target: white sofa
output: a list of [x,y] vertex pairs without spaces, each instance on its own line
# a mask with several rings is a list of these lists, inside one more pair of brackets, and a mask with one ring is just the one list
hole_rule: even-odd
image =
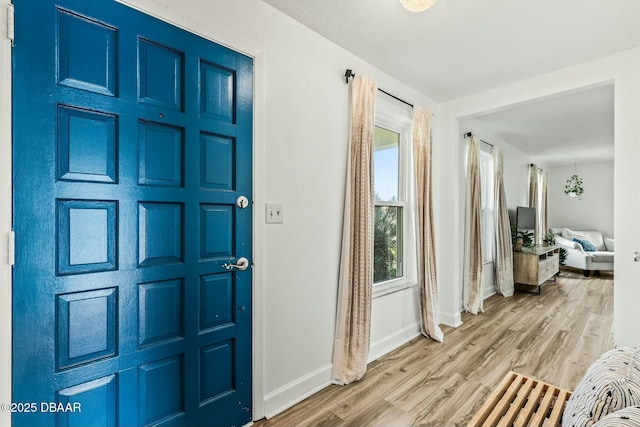
[[[595,230],[574,230],[566,228],[552,228],[551,230],[556,239],[556,245],[567,249],[567,257],[565,261],[565,265],[583,270],[585,276],[589,277],[591,271],[609,271],[614,269],[614,239],[603,236],[602,232]],[[586,240],[595,247],[595,251],[585,251],[581,244],[573,240],[574,237],[579,239]]]

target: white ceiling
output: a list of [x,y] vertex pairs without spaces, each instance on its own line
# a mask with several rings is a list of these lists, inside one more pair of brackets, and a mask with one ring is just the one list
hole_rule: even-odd
[[[560,94],[540,100],[535,100],[503,110],[474,117],[488,130],[511,145],[529,154],[533,162],[549,166],[556,166],[574,162],[583,163],[614,160],[614,89],[613,84],[601,87],[585,89],[568,94]],[[464,125],[472,124],[469,129],[473,128],[473,119]]]
[[[440,0],[427,12],[416,14],[404,10],[398,0],[263,0],[301,23],[440,103],[476,93],[614,53],[640,46],[640,0]],[[612,97],[603,90],[592,93],[576,93],[527,105],[480,117],[496,130],[505,132],[504,140],[532,151],[565,147],[573,137],[575,144],[582,140],[585,148],[591,150],[599,138],[603,142],[613,140],[613,129],[608,120],[594,120],[596,110],[609,112],[612,118]],[[575,108],[586,107],[579,99],[592,95],[591,102],[605,102],[580,115]],[[561,109],[566,114],[565,121],[557,118]],[[584,135],[598,135],[598,138],[578,138]]]

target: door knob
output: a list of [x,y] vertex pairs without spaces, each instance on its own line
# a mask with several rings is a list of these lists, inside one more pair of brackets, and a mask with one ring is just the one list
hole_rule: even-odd
[[636,252],[638,251],[634,252],[634,261],[636,262],[640,262],[640,252]]
[[236,264],[225,263],[223,266],[226,270],[230,271],[234,269],[237,269],[241,271],[246,270],[249,266],[249,262],[247,258],[245,257],[240,257],[236,262]]
[[248,207],[249,203],[249,201],[247,197],[245,196],[241,196],[237,198],[236,203],[236,204],[239,208],[244,209]]

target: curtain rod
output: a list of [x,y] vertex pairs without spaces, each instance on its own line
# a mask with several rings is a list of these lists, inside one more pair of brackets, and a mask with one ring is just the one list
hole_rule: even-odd
[[[467,132],[469,133],[464,134],[464,138],[472,137],[473,136],[472,132]],[[480,140],[480,141],[492,147],[494,147],[494,145],[485,141],[481,139]]]
[[[378,92],[379,91],[403,103],[407,105],[413,109],[414,105],[382,89],[378,88]],[[349,82],[349,78],[354,77],[355,77],[355,75],[352,71],[351,69],[346,69],[344,76],[345,78],[345,83],[348,84]]]

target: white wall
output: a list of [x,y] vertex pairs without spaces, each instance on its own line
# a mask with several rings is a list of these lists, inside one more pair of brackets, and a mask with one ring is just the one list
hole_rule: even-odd
[[414,338],[420,334],[418,288],[414,286],[399,292],[394,292],[378,298],[374,298],[372,304],[371,342],[370,346],[369,361],[374,360]]
[[614,164],[612,160],[607,162],[585,163],[578,164],[578,174],[583,180],[585,191],[581,198],[570,198],[564,192],[566,182],[574,173],[574,164],[548,168],[549,178],[548,197],[549,213],[548,219],[550,227],[565,227],[579,229],[595,229],[600,230],[607,236],[612,237],[614,232]]
[[640,94],[640,49],[633,49],[481,93],[445,103],[440,106],[440,133],[443,167],[450,169],[451,180],[443,181],[436,203],[441,210],[438,234],[450,236],[450,240],[440,240],[439,259],[448,261],[439,263],[441,312],[455,312],[460,298],[458,284],[461,280],[461,231],[459,225],[459,216],[463,213],[459,200],[459,174],[454,172],[459,169],[459,144],[455,143],[461,133],[457,122],[461,118],[515,105],[563,92],[614,83],[615,87],[615,110],[614,235],[616,239],[616,254],[614,309],[614,338],[616,345],[633,345],[640,342],[640,330],[636,326],[640,321],[636,302],[640,300],[640,288],[637,284],[637,278],[640,272],[640,264],[633,263],[633,253],[640,250],[640,226],[636,220],[640,207],[640,195],[635,188],[635,181],[628,178],[635,176],[637,169],[637,160],[640,156],[640,120],[640,105],[636,102]]
[[[333,344],[347,147],[349,90],[342,77],[346,68],[373,77],[383,89],[416,105],[425,105],[438,110],[434,102],[296,22],[259,0],[121,0],[126,3],[218,42],[256,57],[255,158],[255,253],[255,292],[254,301],[255,327],[255,416],[271,415],[329,384]],[[375,299],[372,335],[376,354],[405,341],[417,333],[416,288],[408,289]],[[10,228],[10,186],[9,83],[10,55],[5,39],[0,42],[0,66],[2,77],[0,116],[2,133],[0,141],[0,239]],[[9,270],[5,263],[4,240],[0,240],[0,274],[3,278],[0,288],[0,336],[3,350],[0,354],[0,401],[10,401],[10,291]],[[264,225],[264,202],[283,203],[284,225]],[[0,424],[7,425],[8,415],[1,414]],[[437,139],[437,123],[433,136]]]

